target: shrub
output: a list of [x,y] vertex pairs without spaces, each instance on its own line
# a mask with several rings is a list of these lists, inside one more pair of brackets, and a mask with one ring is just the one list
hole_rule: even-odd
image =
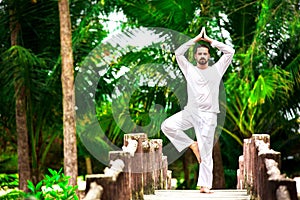
[[[29,193],[25,193],[22,191],[16,189],[10,189],[10,191],[1,196],[0,194],[0,200],[23,199],[27,199],[50,200],[78,200],[76,193],[77,186],[73,186],[69,185],[69,176],[65,176],[61,171],[63,170],[56,171],[48,168],[50,175],[45,175],[45,178],[39,182],[35,185],[30,181],[28,181],[28,188],[30,191]],[[17,182],[17,177],[12,177],[8,175],[0,176],[0,179],[6,181],[3,185],[7,185],[5,187],[0,187],[0,189],[4,188],[9,189],[8,184],[12,188],[12,186],[16,186]],[[0,185],[2,186],[2,181]]]
[[62,169],[61,168],[58,172],[54,170],[48,169],[51,175],[52,176],[46,175],[45,174],[45,178],[35,185],[30,181],[28,181],[28,187],[31,192],[29,195],[37,198],[41,200],[53,200],[51,199],[60,200],[77,200],[79,199],[76,194],[76,192],[77,186],[73,186],[69,185],[69,176],[65,176],[62,172],[61,174]]

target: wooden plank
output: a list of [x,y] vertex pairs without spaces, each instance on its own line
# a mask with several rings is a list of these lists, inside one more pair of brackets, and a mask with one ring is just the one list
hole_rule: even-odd
[[146,195],[144,196],[144,200],[192,200],[200,199],[219,200],[250,200],[250,196],[248,196],[246,190],[231,190],[227,189],[229,190],[212,190],[213,192],[212,194],[208,194],[200,193],[199,190],[157,190],[155,191],[155,195]]

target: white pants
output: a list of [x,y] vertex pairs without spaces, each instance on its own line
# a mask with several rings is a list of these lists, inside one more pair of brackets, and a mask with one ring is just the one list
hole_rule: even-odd
[[187,110],[183,110],[179,112],[168,118],[162,123],[161,128],[162,131],[179,152],[181,152],[192,144],[195,141],[188,136],[182,131],[194,127],[195,132],[199,148],[201,158],[201,162],[199,167],[198,186],[204,186],[210,188],[212,187],[213,174],[213,166],[212,151],[214,143],[214,137],[215,129],[217,125],[217,114],[194,110],[193,111]]

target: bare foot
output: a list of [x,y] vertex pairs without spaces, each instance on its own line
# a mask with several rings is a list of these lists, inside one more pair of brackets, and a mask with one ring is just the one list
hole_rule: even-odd
[[190,145],[191,150],[192,150],[196,157],[198,161],[198,163],[201,163],[200,152],[199,153],[198,143],[195,141],[194,143]]
[[201,187],[200,189],[200,193],[206,193],[210,194],[213,193],[209,188],[205,187]]

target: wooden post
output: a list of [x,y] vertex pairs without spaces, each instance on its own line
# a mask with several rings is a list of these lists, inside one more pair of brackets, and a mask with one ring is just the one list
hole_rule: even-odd
[[155,194],[154,174],[154,147],[152,143],[148,140],[144,142],[143,147],[143,158],[144,170],[144,174],[143,178],[144,178],[143,184],[144,188],[144,194]]
[[275,161],[275,159],[265,159],[265,165],[267,170],[268,178],[267,184],[268,190],[263,193],[263,198],[268,199],[266,200],[279,199],[283,199],[296,200],[298,199],[297,195],[296,182],[292,179],[286,178],[285,175],[282,175],[278,167],[278,162]]
[[161,175],[160,184],[160,188],[166,190],[167,188],[167,177],[168,165],[167,156],[162,156],[162,162]]
[[86,200],[92,200],[90,199],[97,200],[101,200],[103,192],[103,187],[100,185],[99,185],[94,181],[90,183],[90,186],[88,191],[87,194],[83,195],[85,194],[80,193],[79,199]]
[[172,171],[171,170],[167,170],[167,188],[165,188],[169,190],[172,189]]
[[253,133],[252,138],[254,138],[254,140],[262,140],[266,145],[267,143],[267,147],[270,148],[270,135],[266,134],[254,134]]
[[269,190],[268,187],[268,180],[269,176],[267,173],[265,162],[266,159],[272,159],[276,161],[276,162],[280,160],[281,159],[281,155],[280,152],[276,152],[272,150],[265,150],[264,152],[260,152],[258,156],[258,166],[257,170],[258,174],[257,173],[258,179],[257,181],[259,182],[257,189],[257,194],[258,198],[263,199],[267,198],[266,196],[268,192],[267,190]]
[[259,183],[257,173],[258,175],[258,153],[259,145],[267,146],[268,149],[270,145],[270,136],[267,134],[253,134],[251,139],[250,146],[250,154],[252,158],[250,159],[251,163],[250,170],[250,179],[252,195],[255,196],[257,196],[257,188]]
[[[95,182],[103,188],[103,193],[101,199],[102,200],[123,199],[125,200],[124,195],[123,193],[120,193],[120,186],[117,184],[121,181],[120,180],[124,179],[124,172],[121,172],[115,180],[115,177],[111,175],[99,174],[86,175],[86,195],[90,189],[90,184],[93,182]],[[126,200],[131,200],[127,198],[126,196]]]
[[244,167],[244,156],[242,155],[240,156],[239,157],[239,169],[237,171],[237,189],[244,189],[245,187],[245,174],[244,170],[245,172]]
[[267,194],[265,199],[268,200],[270,200],[279,199],[277,194],[277,190],[278,190],[280,186],[285,186],[288,192],[289,200],[298,200],[296,187],[296,183],[294,180],[290,179],[286,179],[280,180],[276,179],[272,179],[270,180],[269,181],[269,187],[267,191],[266,192]]
[[[110,151],[109,154],[109,160],[112,161],[122,160],[124,164],[124,167],[122,172],[119,171],[114,174],[108,174],[110,175],[102,174],[97,174],[87,175],[86,178],[86,195],[90,189],[90,185],[94,182],[101,186],[103,189],[101,200],[108,200],[115,199],[130,200],[132,199],[131,192],[131,158],[130,153],[121,151]],[[114,170],[112,165],[111,171],[112,170]]]
[[143,159],[143,144],[147,139],[147,135],[144,133],[133,133],[129,134],[125,134],[124,137],[124,144],[125,148],[128,144],[128,140],[136,140],[138,144],[137,147],[136,151],[133,157],[132,158],[131,178],[132,182],[132,199],[135,200],[142,200],[144,199],[143,180],[144,179],[143,174],[144,170]]
[[152,145],[154,148],[154,166],[153,164],[154,169],[154,173],[155,189],[163,189],[160,186],[161,173],[162,163],[162,139],[151,139],[150,141]]
[[132,198],[132,189],[131,170],[132,165],[131,162],[131,158],[130,153],[122,151],[110,151],[109,154],[109,159],[111,160],[115,160],[120,159],[124,161],[125,167],[123,171],[123,175],[118,179],[117,187],[118,189],[118,193],[122,194],[122,200],[131,200]]
[[255,138],[253,137],[250,138],[249,151],[249,158],[248,162],[249,162],[248,176],[249,180],[248,180],[250,192],[251,195],[256,196],[256,190],[254,190],[254,179],[253,175],[255,167],[254,161],[255,162],[256,162],[257,152],[255,144]]
[[[283,175],[282,176],[280,171],[281,163],[281,153],[270,149],[270,136],[266,134],[254,134],[250,139],[244,139],[243,156],[244,163],[245,185],[249,194],[251,194],[251,199],[273,200],[283,198],[288,198],[291,200],[297,200],[297,195],[296,184],[294,180],[287,178]],[[241,165],[239,169],[241,172]]]
[[245,175],[245,188],[247,189],[247,193],[249,194],[251,193],[250,188],[251,190],[250,175],[250,164],[251,160],[250,151],[250,145],[251,139],[244,139],[243,153],[244,157],[244,161]]

